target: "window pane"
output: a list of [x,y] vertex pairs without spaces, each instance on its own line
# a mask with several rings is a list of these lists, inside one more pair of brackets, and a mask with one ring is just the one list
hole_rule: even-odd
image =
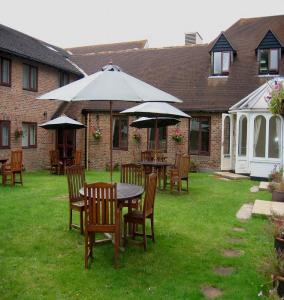
[[34,146],[36,143],[36,138],[35,134],[36,130],[35,125],[30,125],[29,128],[29,144],[30,146]]
[[279,158],[280,156],[280,149],[281,129],[281,121],[279,117],[274,116],[270,118],[269,123],[269,158]]
[[210,127],[209,120],[207,119],[201,119],[200,123],[201,137],[201,152],[205,152],[208,153],[209,151],[209,131]]
[[0,130],[2,127],[1,139],[2,137],[2,145],[0,145],[0,146],[5,147],[5,146],[9,146],[9,124],[4,122],[3,122],[1,127],[0,125]]
[[31,67],[31,84],[30,88],[34,90],[38,89],[37,88],[37,69],[33,67]]
[[213,53],[214,57],[214,70],[213,68],[214,74],[221,74],[221,59],[222,53],[220,52],[215,52]]
[[257,116],[254,121],[254,157],[265,157],[266,136],[266,119],[262,116]]
[[28,147],[28,126],[27,124],[23,124],[22,127],[23,131],[22,140],[22,146],[24,147]]
[[224,120],[224,128],[223,145],[223,154],[227,156],[231,155],[230,154],[230,117],[228,116],[226,116]]
[[115,117],[113,120],[113,148],[119,148],[119,118]]
[[271,49],[270,52],[270,70],[278,71],[278,53],[279,53],[278,49]]
[[121,133],[120,148],[125,148],[123,149],[127,148],[128,140],[128,120],[126,119],[121,119],[120,126]]
[[27,65],[23,65],[23,88],[25,89],[29,89],[29,81],[30,83],[29,74],[29,66]]
[[[167,147],[167,131],[166,127],[162,127],[158,128],[158,149],[156,150],[166,151]],[[149,128],[148,135],[148,149],[150,150],[154,150],[155,148],[155,129],[153,128]]]
[[222,55],[223,62],[222,67],[222,72],[229,72],[230,62],[230,52],[223,52]]
[[268,50],[264,49],[266,50],[259,50],[259,73],[262,74],[267,74],[268,72]]
[[190,136],[189,140],[190,144],[190,153],[195,154],[193,153],[198,153],[198,149],[199,131],[199,119],[197,118],[192,118],[190,122]]
[[247,118],[244,116],[242,116],[239,121],[239,130],[238,153],[239,156],[246,156],[247,150]]
[[10,82],[10,61],[6,59],[2,59],[2,68],[1,79],[2,83],[9,84]]

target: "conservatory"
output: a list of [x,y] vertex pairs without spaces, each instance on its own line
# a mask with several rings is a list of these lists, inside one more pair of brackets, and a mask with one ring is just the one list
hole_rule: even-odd
[[222,119],[221,170],[232,170],[237,173],[248,174],[252,177],[267,178],[274,168],[278,168],[283,165],[284,153],[283,149],[284,145],[283,132],[283,117],[280,115],[273,115],[268,108],[270,94],[275,88],[275,86],[280,86],[284,84],[284,77],[278,77],[267,82],[237,103],[231,107],[228,114],[223,114]]

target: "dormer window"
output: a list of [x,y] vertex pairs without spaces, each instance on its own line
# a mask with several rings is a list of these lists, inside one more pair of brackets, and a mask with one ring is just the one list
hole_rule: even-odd
[[259,70],[259,74],[278,74],[279,70],[279,65],[280,55],[281,53],[279,49],[259,49],[258,52]]
[[281,57],[281,52],[282,46],[278,40],[273,33],[269,30],[256,49],[259,66],[259,70],[258,70],[260,75],[274,75],[279,73],[279,64]]
[[211,75],[216,76],[225,76],[229,75],[230,69],[230,67],[233,61],[234,55],[236,52],[228,40],[225,36],[222,32],[213,45],[209,52],[211,55]]
[[230,51],[225,51],[221,52],[212,52],[212,65],[213,75],[228,75],[229,73],[230,66],[232,59],[232,52]]

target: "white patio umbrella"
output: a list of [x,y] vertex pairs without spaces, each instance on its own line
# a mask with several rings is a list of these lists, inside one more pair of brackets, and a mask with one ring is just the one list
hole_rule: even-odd
[[110,107],[110,170],[111,182],[112,180],[112,102],[115,101],[140,102],[152,101],[171,102],[182,102],[181,100],[171,95],[140,80],[121,71],[119,67],[111,64],[102,68],[102,70],[60,88],[56,89],[41,96],[37,99],[61,100],[70,102],[71,101],[109,101]]
[[159,117],[164,117],[185,118],[191,118],[190,116],[177,108],[167,103],[155,102],[147,102],[125,110],[119,113],[134,116],[142,116],[146,117],[155,118],[155,152],[157,151],[158,141],[158,134],[157,130],[158,126],[158,121]]
[[52,129],[63,128],[78,129],[87,127],[83,124],[63,114],[63,115],[44,123],[39,125],[39,127],[41,127],[45,129]]

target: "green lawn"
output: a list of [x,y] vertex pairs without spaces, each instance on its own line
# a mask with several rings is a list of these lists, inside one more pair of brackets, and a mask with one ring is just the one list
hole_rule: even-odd
[[[238,221],[234,216],[243,203],[251,202],[257,199],[270,199],[268,192],[250,193],[248,189],[256,183],[246,180],[237,182],[220,180],[209,174],[191,174],[190,192],[179,195],[166,192],[158,192],[155,207],[155,227],[156,243],[148,242],[148,250],[132,245],[120,254],[120,269],[113,269],[113,244],[95,246],[94,254],[95,258],[89,270],[84,270],[84,237],[75,230],[68,231],[68,216],[67,185],[65,176],[50,175],[46,172],[24,173],[24,187],[18,186],[14,188],[0,186],[0,299],[7,299],[204,299],[200,290],[203,285],[213,285],[223,290],[224,294],[218,299],[241,300],[260,299],[257,295],[263,283],[269,281],[260,270],[261,261],[269,255],[272,248],[272,238],[264,231],[267,223],[263,218],[254,218],[245,222]],[[212,271],[219,266],[232,266],[236,268],[232,276],[224,277],[216,274]],[[244,250],[244,255],[236,258],[223,257],[222,252],[226,247]],[[108,172],[88,172],[87,177],[88,182],[108,179]],[[243,237],[245,241],[238,244],[231,244],[230,237]],[[246,228],[246,232],[233,232],[234,225]],[[118,180],[118,172],[114,175]]]

